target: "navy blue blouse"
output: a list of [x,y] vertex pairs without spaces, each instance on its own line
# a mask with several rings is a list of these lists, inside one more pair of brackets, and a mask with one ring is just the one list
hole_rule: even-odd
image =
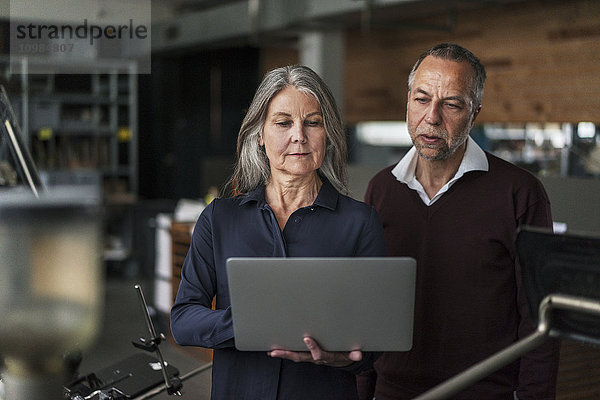
[[[171,314],[171,325],[174,338],[178,344],[213,348],[212,399],[227,399],[267,400],[272,399],[307,399],[348,400],[357,398],[355,374],[371,367],[376,355],[365,352],[361,361],[344,368],[335,368],[268,357],[267,352],[242,352],[235,349],[230,302],[225,270],[226,260],[231,257],[322,257],[385,256],[385,240],[381,223],[374,208],[338,193],[329,182],[324,182],[313,205],[296,210],[289,218],[282,232],[273,212],[265,200],[265,187],[261,187],[247,194],[228,199],[216,199],[206,207],[196,223],[189,250],[182,269],[182,279]],[[216,310],[211,310],[212,299],[216,294]]]

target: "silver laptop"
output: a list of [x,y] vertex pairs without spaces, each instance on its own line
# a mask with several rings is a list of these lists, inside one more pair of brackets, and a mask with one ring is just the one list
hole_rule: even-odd
[[234,329],[235,345],[238,350],[259,351],[282,349],[306,351],[303,336],[312,336],[326,351],[347,351],[359,349],[365,351],[408,351],[412,346],[413,317],[416,271],[416,260],[406,257],[389,257],[385,258],[231,258],[226,261]]

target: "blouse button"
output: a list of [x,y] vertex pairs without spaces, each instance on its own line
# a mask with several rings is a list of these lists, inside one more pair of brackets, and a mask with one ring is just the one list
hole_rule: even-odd
[[296,217],[294,220],[295,223],[297,223],[301,222],[301,218],[300,217]]

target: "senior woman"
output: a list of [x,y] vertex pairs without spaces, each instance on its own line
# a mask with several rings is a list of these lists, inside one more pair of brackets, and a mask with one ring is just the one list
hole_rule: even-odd
[[[207,206],[196,223],[189,251],[182,268],[182,279],[171,315],[172,334],[178,344],[213,348],[212,399],[348,400],[357,398],[355,374],[371,366],[376,355],[357,351],[348,353],[323,351],[312,338],[306,338],[307,352],[291,352],[284,349],[267,352],[243,352],[236,350],[225,269],[226,260],[231,257],[330,257],[385,256],[385,244],[382,226],[373,208],[346,196],[346,144],[340,115],[329,89],[315,72],[305,66],[288,66],[268,72],[259,86],[241,126],[238,137],[236,169],[228,185],[235,197],[215,199]],[[211,301],[216,296],[216,309],[211,311]]]

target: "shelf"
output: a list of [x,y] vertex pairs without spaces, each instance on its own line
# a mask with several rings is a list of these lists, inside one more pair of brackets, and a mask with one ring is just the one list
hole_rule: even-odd
[[106,126],[99,126],[95,127],[84,125],[77,125],[61,125],[54,129],[52,134],[60,136],[64,135],[69,136],[105,136],[109,137],[115,134],[110,127]]
[[55,102],[72,105],[103,105],[107,106],[115,104],[127,106],[129,103],[129,98],[124,95],[119,95],[115,98],[109,97],[110,93],[102,94],[95,94],[91,95],[88,93],[47,93],[41,92],[39,93],[33,92],[30,94],[36,101],[43,102]]
[[128,259],[130,255],[130,251],[128,249],[124,248],[108,248],[110,249],[105,249],[104,252],[103,257],[105,261],[113,261],[115,262],[124,261]]
[[[95,60],[84,65],[77,64],[79,73],[85,65],[87,73],[70,74],[48,60],[23,58],[16,62],[0,55],[0,83],[7,87],[25,140],[30,146],[34,159],[40,170],[47,168],[70,170],[82,167],[96,169],[106,178],[118,177],[125,180],[125,192],[136,195],[138,186],[137,147],[137,79],[135,62],[125,62],[106,60]],[[15,74],[14,71],[37,71],[31,75]],[[118,186],[118,190],[123,190],[123,186]]]

